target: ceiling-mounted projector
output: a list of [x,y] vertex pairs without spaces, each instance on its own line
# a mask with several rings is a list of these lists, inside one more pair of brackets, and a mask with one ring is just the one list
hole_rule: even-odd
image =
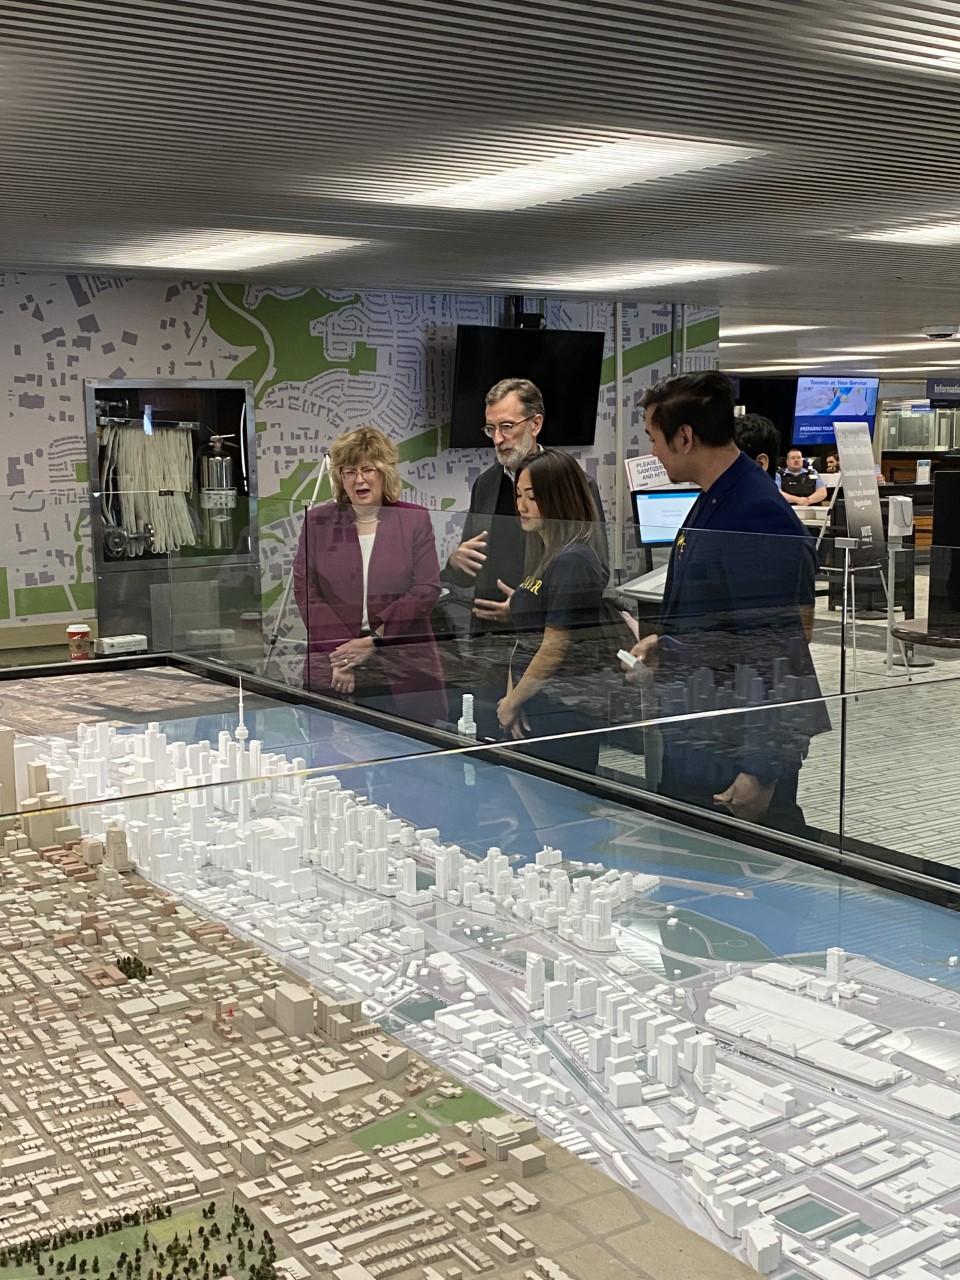
[[944,340],[956,337],[960,334],[960,325],[953,323],[949,324],[929,325],[923,327],[921,331],[928,339],[935,340]]

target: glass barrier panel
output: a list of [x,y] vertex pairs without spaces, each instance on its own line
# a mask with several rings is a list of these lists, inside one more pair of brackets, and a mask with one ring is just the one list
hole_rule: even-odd
[[292,568],[289,619],[281,625],[293,663],[300,648],[304,687],[404,715],[420,723],[456,725],[463,716],[463,695],[471,695],[478,739],[497,740],[501,735],[495,706],[534,660],[545,629],[565,652],[552,658],[552,679],[566,683],[585,716],[598,727],[636,714],[621,709],[624,669],[617,655],[666,627],[661,665],[670,671],[713,672],[714,688],[671,693],[690,711],[810,697],[817,677],[808,651],[816,589],[813,539],[717,533],[708,529],[686,534],[678,553],[684,572],[675,576],[672,599],[664,606],[665,571],[656,590],[641,589],[610,564],[613,532],[602,526],[540,520],[526,534],[514,517],[485,517],[476,533],[459,513],[428,513],[418,508],[385,508],[373,533],[365,595],[363,549],[352,512],[330,504],[309,512],[310,539],[301,538]]
[[[215,664],[240,673],[262,674],[266,665],[263,616],[260,604],[261,583],[259,566],[250,562],[214,565],[171,564],[169,579],[170,631],[168,649],[175,653]],[[283,674],[278,666],[273,672],[274,679]]]
[[81,671],[3,681],[0,720],[0,809],[7,814],[52,810],[121,796],[179,789],[226,770],[238,743],[251,738],[259,744],[258,751],[271,761],[279,754],[305,768],[342,765],[428,751],[429,745],[401,733],[301,703],[291,703],[246,689],[242,701],[236,687],[170,666],[116,668],[93,661]]
[[960,884],[960,770],[956,763],[960,749],[960,679],[942,678],[919,680],[884,690],[868,690],[846,700],[846,740],[843,807],[845,853],[896,864],[906,863],[915,871]]
[[[398,725],[442,727],[477,742],[508,741],[515,722],[531,737],[559,737],[587,730],[613,730],[585,767],[628,784],[708,807],[741,774],[780,782],[775,809],[797,809],[796,787],[803,787],[818,831],[838,835],[839,747],[822,697],[839,687],[840,643],[818,619],[817,539],[808,533],[793,537],[734,534],[699,528],[676,535],[684,514],[679,509],[636,518],[632,559],[613,528],[528,519],[526,532],[515,516],[484,517],[405,506],[381,508],[372,533],[360,535],[353,508],[328,502],[304,513],[292,558],[265,636],[280,635],[268,673],[345,704],[390,714]],[[667,733],[630,728],[660,718],[677,722]],[[649,658],[629,671],[620,655],[633,651]],[[574,737],[563,760],[580,769]],[[672,553],[675,567],[666,604],[667,559]],[[756,718],[712,714],[754,708]],[[362,536],[373,544],[365,573]],[[522,718],[501,722],[523,702]]]
[[[229,632],[248,630],[261,610],[257,498],[248,492],[245,464],[245,443],[231,443],[233,436],[211,434],[211,446],[192,462],[190,422],[171,423],[150,433],[141,417],[109,419],[101,429],[99,486],[91,489],[91,531],[98,638],[113,647],[134,636],[145,636],[147,651],[166,652],[185,636],[198,647],[214,647]],[[131,441],[147,452],[138,471],[130,472]],[[244,402],[242,388],[222,391],[233,408]],[[139,487],[137,481],[145,474],[157,476],[157,488]],[[207,408],[212,412],[220,392],[210,391]]]

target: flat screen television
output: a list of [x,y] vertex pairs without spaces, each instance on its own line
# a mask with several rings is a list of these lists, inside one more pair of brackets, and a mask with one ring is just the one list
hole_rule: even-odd
[[876,417],[879,382],[877,377],[825,376],[798,377],[793,430],[793,444],[802,448],[811,445],[830,445],[836,443],[835,428],[838,423],[866,421],[872,436]]
[[453,448],[472,448],[488,443],[483,433],[485,394],[495,383],[506,377],[524,377],[534,382],[544,395],[545,423],[541,439],[545,445],[588,446],[594,442],[605,336],[602,332],[547,330],[481,326],[458,326],[450,442]]

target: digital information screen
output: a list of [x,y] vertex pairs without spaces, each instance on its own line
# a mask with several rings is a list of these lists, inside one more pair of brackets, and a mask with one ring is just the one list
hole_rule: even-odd
[[678,533],[700,493],[700,489],[677,489],[658,491],[637,491],[632,494],[634,513],[638,542],[642,546],[655,546],[672,545]]
[[793,444],[800,447],[835,443],[835,424],[842,422],[867,422],[872,434],[877,409],[879,379],[863,377],[811,377],[798,378],[793,434]]

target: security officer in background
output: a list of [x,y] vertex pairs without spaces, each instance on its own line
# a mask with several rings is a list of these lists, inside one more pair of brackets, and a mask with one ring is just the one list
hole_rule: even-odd
[[[544,423],[544,402],[539,388],[528,379],[513,377],[500,380],[486,393],[484,433],[495,447],[496,459],[474,482],[461,542],[451,554],[441,577],[447,584],[474,589],[471,622],[474,660],[474,714],[479,740],[498,740],[502,735],[496,713],[497,703],[505,696],[510,653],[515,641],[509,625],[484,618],[484,600],[501,605],[506,594],[502,585],[515,588],[523,576],[525,537],[516,512],[515,482],[525,462],[541,450],[537,440]],[[595,480],[586,477],[597,511],[598,535],[603,535],[603,510]],[[610,570],[605,537],[598,536],[598,549],[605,574]]]
[[816,470],[811,466],[805,465],[800,448],[791,448],[787,453],[786,466],[780,473],[780,487],[782,495],[790,505],[803,506],[818,504],[827,498],[827,490]]

